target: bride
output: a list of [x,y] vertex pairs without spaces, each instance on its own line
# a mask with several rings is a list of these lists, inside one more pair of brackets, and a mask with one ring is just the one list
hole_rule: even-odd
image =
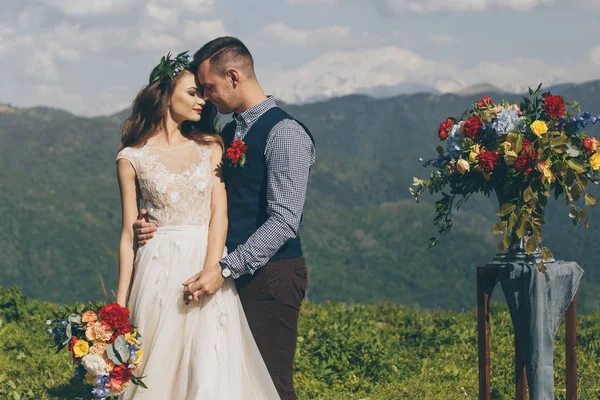
[[[215,106],[202,100],[201,89],[189,67],[186,53],[173,57],[168,54],[152,72],[148,83],[138,94],[132,105],[131,115],[123,124],[121,149],[117,156],[118,181],[120,186],[123,218],[119,255],[119,279],[116,301],[123,306],[129,305],[133,322],[142,335],[143,360],[136,373],[143,377],[148,389],[129,384],[121,398],[141,400],[244,399],[251,400],[280,399],[250,331],[232,279],[226,278],[222,288],[211,296],[192,296],[181,283],[202,270],[204,265],[216,264],[224,255],[227,229],[226,194],[221,172],[223,145],[215,127],[217,112]],[[133,224],[139,213],[141,199],[149,213],[149,219],[159,227],[154,239],[138,249],[134,240]]]

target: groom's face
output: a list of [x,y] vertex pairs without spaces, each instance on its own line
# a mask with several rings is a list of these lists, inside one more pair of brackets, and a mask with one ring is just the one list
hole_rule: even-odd
[[198,68],[197,74],[199,83],[202,85],[203,91],[203,97],[205,101],[209,101],[215,105],[220,113],[225,114],[233,112],[235,107],[233,103],[234,101],[234,94],[231,80],[219,73],[215,68],[211,68],[210,61],[208,60],[202,63]]

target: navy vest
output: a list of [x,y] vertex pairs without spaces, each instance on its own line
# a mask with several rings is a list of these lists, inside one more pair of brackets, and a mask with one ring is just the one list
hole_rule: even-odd
[[[251,235],[268,219],[267,208],[267,175],[266,160],[264,154],[268,137],[271,129],[284,119],[294,119],[279,107],[275,107],[268,110],[255,122],[247,133],[243,140],[248,147],[245,153],[246,161],[244,167],[234,166],[225,156],[223,171],[227,193],[228,213],[228,232],[226,242],[227,250],[231,252],[246,242]],[[302,252],[300,236],[287,241],[271,259],[271,261],[301,256]],[[236,125],[234,120],[225,126],[221,133],[226,149],[233,143]],[[314,139],[309,131],[304,125],[297,121],[304,129],[314,143]]]

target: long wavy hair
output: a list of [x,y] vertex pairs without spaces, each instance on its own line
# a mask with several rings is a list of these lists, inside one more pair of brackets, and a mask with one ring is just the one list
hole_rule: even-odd
[[[152,84],[151,80],[154,73],[151,73],[150,83],[141,89],[132,103],[130,115],[121,125],[122,138],[119,150],[126,147],[141,147],[153,136],[162,129],[166,129],[166,120],[169,103],[174,88],[178,81],[186,73],[181,71],[172,80],[166,75]],[[206,102],[202,109],[202,118],[198,121],[185,121],[182,125],[181,133],[184,137],[193,140],[202,145],[217,143],[223,148],[223,142],[217,129],[218,115],[218,110],[212,103]],[[184,71],[194,74],[189,66]]]

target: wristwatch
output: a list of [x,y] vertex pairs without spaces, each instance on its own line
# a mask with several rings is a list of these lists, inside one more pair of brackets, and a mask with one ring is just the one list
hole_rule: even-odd
[[225,278],[227,278],[231,276],[231,270],[227,267],[221,263],[220,263],[222,270],[222,276]]

